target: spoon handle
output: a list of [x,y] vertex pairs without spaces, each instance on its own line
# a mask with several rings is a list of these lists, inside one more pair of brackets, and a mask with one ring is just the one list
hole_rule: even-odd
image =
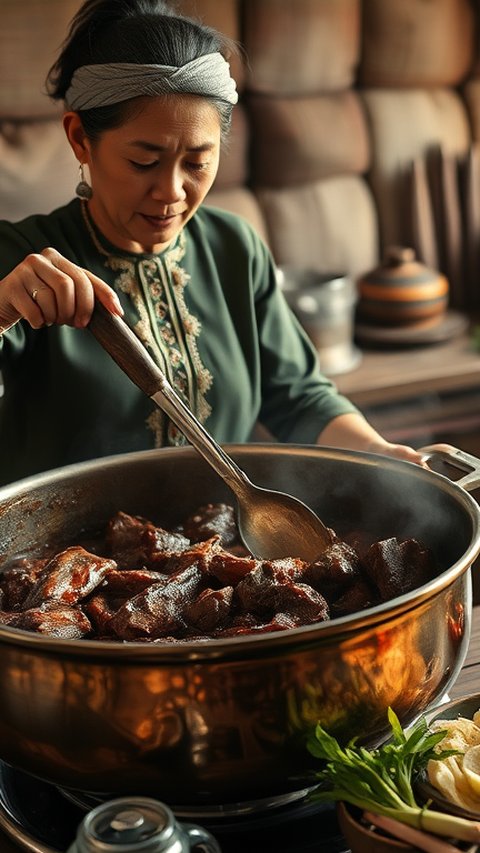
[[112,314],[97,301],[88,328],[103,347],[134,383],[158,405],[171,419],[196,449],[216,471],[238,497],[242,496],[252,485],[246,475],[222,449],[193,414],[173,388],[159,367],[131,329],[119,316]]

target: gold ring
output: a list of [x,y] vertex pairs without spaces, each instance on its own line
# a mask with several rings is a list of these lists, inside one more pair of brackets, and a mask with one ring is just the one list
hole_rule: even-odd
[[33,289],[31,292],[31,297],[33,301],[36,301],[37,299],[38,289]]

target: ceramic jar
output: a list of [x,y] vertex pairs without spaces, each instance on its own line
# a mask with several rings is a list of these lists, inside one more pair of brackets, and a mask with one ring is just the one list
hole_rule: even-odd
[[445,276],[438,272],[430,269],[416,259],[414,249],[394,246],[387,250],[383,264],[360,278],[358,282],[359,301],[358,306],[358,315],[362,322],[378,325],[399,326],[414,325],[429,320],[433,322],[441,318],[447,308],[449,291],[449,283]]

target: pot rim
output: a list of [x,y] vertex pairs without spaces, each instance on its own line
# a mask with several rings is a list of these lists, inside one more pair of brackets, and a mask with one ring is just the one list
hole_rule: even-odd
[[[26,630],[0,625],[0,641],[18,646],[35,648],[56,654],[61,651],[65,656],[111,658],[112,651],[119,659],[132,658],[136,660],[161,657],[163,663],[178,663],[179,657],[191,663],[205,660],[245,658],[245,651],[257,659],[262,653],[267,656],[298,644],[305,648],[318,645],[319,639],[346,637],[352,632],[374,626],[417,607],[441,592],[467,570],[480,552],[480,507],[466,490],[443,475],[410,462],[378,454],[311,445],[266,443],[261,442],[245,444],[224,444],[224,450],[235,458],[235,454],[263,455],[265,451],[274,449],[276,455],[304,455],[320,456],[372,466],[405,471],[406,466],[415,479],[431,481],[444,492],[451,493],[467,512],[472,523],[472,538],[469,546],[459,560],[432,580],[413,591],[359,612],[322,622],[281,631],[205,640],[183,641],[176,643],[94,640],[78,640],[49,637]],[[99,468],[114,468],[123,462],[128,463],[171,455],[198,457],[197,451],[191,445],[180,447],[169,447],[114,455],[77,463],[37,474],[0,488],[0,523],[4,510],[25,499],[32,490],[43,485],[53,485],[69,476],[95,471]],[[0,573],[3,561],[0,554]]]

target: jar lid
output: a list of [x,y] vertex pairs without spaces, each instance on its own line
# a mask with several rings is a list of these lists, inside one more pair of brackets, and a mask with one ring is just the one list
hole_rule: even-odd
[[390,266],[391,265],[395,266],[401,264],[412,262],[416,260],[416,255],[414,249],[409,247],[395,245],[387,247],[384,257],[385,264]]

